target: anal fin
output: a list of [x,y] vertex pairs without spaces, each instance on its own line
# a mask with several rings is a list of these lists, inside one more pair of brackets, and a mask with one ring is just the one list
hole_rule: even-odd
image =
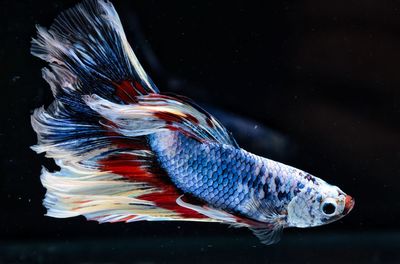
[[176,201],[176,203],[182,207],[192,210],[199,213],[200,214],[208,217],[216,222],[229,223],[234,224],[232,223],[237,223],[236,220],[237,218],[233,215],[227,212],[209,207],[205,205],[198,205],[184,201],[184,195],[181,195]]

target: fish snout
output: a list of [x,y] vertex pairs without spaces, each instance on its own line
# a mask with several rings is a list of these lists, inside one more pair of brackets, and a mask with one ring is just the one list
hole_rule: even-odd
[[342,214],[345,215],[346,215],[353,209],[355,202],[354,198],[349,195],[346,195],[345,202],[345,206]]

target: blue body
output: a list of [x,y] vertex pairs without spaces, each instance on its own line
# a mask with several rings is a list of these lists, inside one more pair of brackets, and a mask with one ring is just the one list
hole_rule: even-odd
[[[229,212],[238,213],[258,220],[262,219],[262,210],[259,205],[268,206],[272,204],[277,212],[283,210],[288,203],[304,186],[301,179],[304,179],[304,172],[289,166],[254,155],[242,149],[227,145],[212,143],[203,144],[178,132],[166,132],[157,133],[150,136],[150,144],[157,156],[160,164],[166,171],[176,186],[185,193],[190,194],[204,201],[211,206],[225,210]],[[300,177],[292,177],[296,174]]]

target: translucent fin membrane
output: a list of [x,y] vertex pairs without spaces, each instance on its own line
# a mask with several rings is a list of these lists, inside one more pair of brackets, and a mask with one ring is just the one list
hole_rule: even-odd
[[[38,26],[38,37],[32,41],[32,54],[49,62],[51,67],[43,69],[43,77],[49,84],[55,100],[47,109],[43,107],[36,109],[31,118],[33,127],[38,136],[38,144],[32,147],[38,153],[45,152],[47,157],[53,158],[61,169],[52,173],[43,168],[41,179],[47,190],[44,204],[48,210],[48,215],[55,217],[68,217],[83,215],[89,219],[105,222],[156,220],[217,221],[193,210],[179,206],[175,201],[181,194],[168,180],[168,176],[158,165],[145,137],[139,131],[147,130],[154,121],[144,118],[136,121],[131,133],[122,133],[114,128],[116,124],[101,112],[97,112],[87,105],[84,96],[96,95],[115,105],[135,107],[138,103],[140,96],[158,93],[158,90],[143,70],[127,41],[117,14],[112,4],[106,1],[89,1],[77,5],[59,16],[49,30]],[[152,132],[158,132],[159,127]]]
[[123,105],[114,103],[95,95],[84,97],[85,102],[95,111],[103,116],[108,120],[115,124],[114,129],[119,133],[131,137],[147,135],[164,130],[177,130],[202,142],[216,142],[222,144],[232,145],[238,147],[234,139],[224,127],[214,118],[205,111],[188,101],[175,97],[157,94],[151,94],[137,97],[137,101],[135,104]]

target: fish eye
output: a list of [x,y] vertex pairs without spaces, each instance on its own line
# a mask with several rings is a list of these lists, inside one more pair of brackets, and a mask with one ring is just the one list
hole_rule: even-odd
[[336,211],[336,204],[334,202],[330,201],[327,201],[323,203],[321,209],[322,207],[322,212],[326,215],[330,216],[334,214]]

